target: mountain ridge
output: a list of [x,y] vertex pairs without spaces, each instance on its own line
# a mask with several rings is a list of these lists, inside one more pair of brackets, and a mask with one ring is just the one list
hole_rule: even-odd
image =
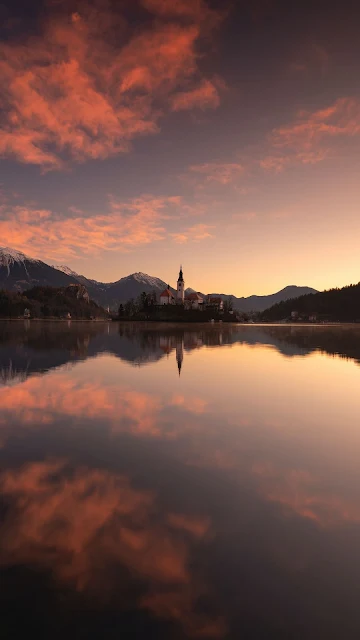
[[[40,260],[30,257],[19,251],[5,247],[0,248],[0,287],[12,291],[22,292],[35,286],[67,286],[72,283],[80,283],[87,288],[91,299],[95,300],[100,305],[116,310],[120,303],[124,303],[131,298],[136,298],[144,291],[148,293],[155,291],[158,296],[169,285],[163,280],[140,271],[130,274],[110,283],[103,283],[79,274],[66,265],[50,265]],[[311,293],[318,293],[315,289],[308,287],[299,287],[295,285],[290,285],[271,295],[260,296],[254,295],[246,297],[238,297],[228,294],[209,293],[201,295],[219,296],[224,300],[231,300],[235,310],[246,312],[260,312],[279,302]],[[189,287],[185,292],[193,292],[197,290]],[[171,291],[175,291],[171,286]]]

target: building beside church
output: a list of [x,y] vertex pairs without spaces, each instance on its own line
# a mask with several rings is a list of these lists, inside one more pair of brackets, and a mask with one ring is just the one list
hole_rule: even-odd
[[184,303],[186,308],[191,309],[202,309],[204,305],[204,300],[203,295],[202,297],[200,293],[193,292],[189,294],[185,297]]
[[175,304],[175,297],[171,291],[170,286],[169,284],[167,288],[161,293],[160,298],[160,305],[164,305]]

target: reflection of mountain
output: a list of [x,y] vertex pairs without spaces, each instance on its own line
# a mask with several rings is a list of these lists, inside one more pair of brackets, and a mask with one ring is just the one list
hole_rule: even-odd
[[258,344],[272,346],[285,356],[306,355],[316,350],[351,358],[360,361],[360,328],[350,327],[321,327],[225,325],[221,327],[184,328],[179,327],[131,324],[88,324],[74,323],[67,325],[60,323],[15,323],[2,322],[0,326],[0,384],[14,384],[22,381],[34,373],[42,373],[70,362],[74,362],[103,353],[109,353],[135,366],[156,362],[173,352],[178,364],[190,350],[223,346],[230,346],[237,343],[252,345]]

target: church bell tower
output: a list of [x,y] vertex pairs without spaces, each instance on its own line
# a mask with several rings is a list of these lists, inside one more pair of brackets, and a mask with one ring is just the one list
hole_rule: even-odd
[[178,277],[177,286],[177,302],[182,304],[184,303],[185,291],[185,285],[184,281],[183,276],[182,266],[180,266],[179,279]]

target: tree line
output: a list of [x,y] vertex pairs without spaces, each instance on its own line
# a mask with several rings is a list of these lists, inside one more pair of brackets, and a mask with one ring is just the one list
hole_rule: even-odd
[[298,315],[298,319],[306,321],[311,317],[316,317],[318,321],[360,322],[360,283],[340,288],[335,288],[322,292],[304,295],[297,298],[281,302],[274,305],[260,314],[261,321],[271,322],[283,320],[290,320],[294,311]]
[[69,314],[72,318],[87,319],[107,316],[106,312],[92,300],[88,302],[82,299],[78,299],[65,288],[59,288],[44,286],[38,286],[23,292],[13,292],[5,290],[0,290],[0,317],[7,318],[14,318],[23,317],[26,309],[30,311],[30,317],[41,318],[62,318]]

